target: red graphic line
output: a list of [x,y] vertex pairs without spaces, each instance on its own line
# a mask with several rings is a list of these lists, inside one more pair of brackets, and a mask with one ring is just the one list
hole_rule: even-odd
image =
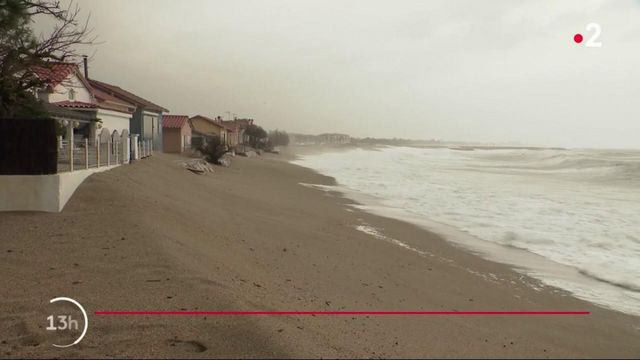
[[95,311],[94,315],[105,316],[145,316],[154,315],[158,316],[175,315],[191,316],[202,315],[237,316],[287,316],[316,315],[333,315],[337,316],[344,315],[371,315],[375,316],[384,315],[410,315],[435,316],[439,315],[454,316],[466,316],[470,315],[485,316],[548,316],[571,315],[591,315],[590,311]]

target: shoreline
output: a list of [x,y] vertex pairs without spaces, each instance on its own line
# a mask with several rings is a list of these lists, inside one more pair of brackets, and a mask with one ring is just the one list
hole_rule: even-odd
[[[195,175],[180,167],[181,157],[161,154],[127,167],[92,176],[79,189],[61,214],[0,213],[0,232],[7,235],[0,253],[3,280],[8,286],[2,305],[7,326],[0,331],[2,356],[13,357],[379,357],[638,357],[639,351],[640,318],[601,308],[546,288],[539,291],[527,287],[528,279],[508,266],[483,259],[454,246],[440,236],[411,224],[353,209],[354,202],[333,191],[325,192],[298,184],[333,185],[332,179],[286,161],[288,154],[234,159],[230,168],[218,168],[210,175]],[[90,310],[147,310],[380,311],[496,311],[591,310],[590,317],[516,318],[323,317],[251,318],[196,317],[188,318],[92,318],[87,338],[78,346],[64,351],[50,347],[48,335],[37,327],[48,299],[54,294],[73,297]],[[389,238],[413,246],[416,239],[426,246],[425,257],[356,229],[360,226],[371,226]],[[42,251],[42,241],[47,241],[47,251]]]
[[[323,188],[324,191],[338,191],[345,197],[357,203],[354,208],[376,215],[401,221],[420,227],[426,231],[434,233],[446,240],[451,244],[484,259],[506,265],[524,275],[532,278],[541,283],[534,288],[545,287],[555,288],[572,296],[589,302],[600,307],[632,316],[640,317],[640,310],[629,303],[622,307],[624,296],[623,291],[631,290],[620,285],[585,274],[581,269],[568,265],[558,263],[553,260],[529,251],[523,248],[511,247],[481,239],[458,229],[454,226],[434,221],[423,216],[385,203],[386,199],[363,193],[342,185],[337,184]],[[324,176],[332,176],[318,171],[301,163],[303,159],[296,155],[311,156],[329,152],[340,152],[351,149],[358,148],[371,150],[377,148],[363,147],[343,147],[320,146],[315,149],[304,148],[300,151],[293,150],[288,161],[295,165],[302,166]],[[598,288],[618,297],[603,299],[590,293],[592,288]]]

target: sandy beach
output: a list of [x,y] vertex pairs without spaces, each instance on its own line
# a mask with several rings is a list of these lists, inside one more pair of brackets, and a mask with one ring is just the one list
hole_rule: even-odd
[[[182,168],[183,156],[157,154],[148,159],[91,176],[78,189],[62,213],[0,213],[0,278],[3,286],[0,301],[0,358],[100,357],[205,358],[324,357],[490,357],[511,358],[640,357],[640,318],[598,307],[549,286],[536,291],[538,283],[504,265],[488,261],[455,247],[439,236],[406,223],[361,212],[340,194],[299,184],[333,185],[333,179],[287,162],[291,153],[250,158],[235,157],[230,168],[216,167],[216,172],[200,176]],[[117,317],[95,316],[95,310],[301,311],[591,311],[587,316],[524,317],[414,316],[265,316]],[[63,295],[78,300],[89,311],[90,327],[81,344],[65,349],[52,347],[52,333],[45,330],[49,299]],[[422,249],[429,255],[421,255],[356,229],[364,225],[376,228],[388,237]]]

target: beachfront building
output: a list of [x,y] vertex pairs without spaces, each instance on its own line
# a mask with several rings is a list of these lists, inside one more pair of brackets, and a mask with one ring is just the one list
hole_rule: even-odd
[[185,115],[163,115],[163,124],[162,122],[163,130],[163,151],[169,153],[181,153],[191,148],[192,129],[189,123],[189,117]]
[[294,145],[334,145],[349,144],[351,140],[350,136],[346,134],[328,133],[317,135],[313,135],[301,134],[289,133],[290,143]]
[[253,125],[253,119],[237,119],[224,121],[221,123],[231,130],[229,142],[230,146],[244,145],[244,144],[248,143],[248,136],[245,135],[245,132],[248,126]]
[[162,114],[169,111],[167,109],[117,86],[93,79],[88,79],[89,84],[94,88],[114,98],[133,104],[133,113],[129,123],[130,134],[138,134],[140,142],[149,141],[153,144],[153,149],[161,150],[163,138],[162,133]]
[[[76,64],[70,63],[56,63],[43,67],[37,67],[33,70],[39,78],[45,82],[46,86],[37,90],[37,97],[45,102],[74,112],[83,114],[84,120],[76,121],[73,131],[73,140],[78,141],[84,139],[89,139],[94,141],[105,128],[112,135],[119,136],[124,133],[128,133],[130,120],[132,116],[134,105],[111,96],[91,86]],[[70,141],[70,134],[63,134],[64,141]],[[50,110],[51,113],[61,113],[54,110]]]
[[239,143],[238,135],[240,130],[236,123],[232,121],[226,121],[222,120],[221,123],[226,129],[227,135],[227,145],[231,147],[236,147]]
[[218,117],[215,120],[201,115],[197,115],[190,118],[189,121],[192,131],[192,145],[194,148],[198,148],[207,144],[208,139],[215,137],[219,138],[223,144],[229,144],[229,136],[233,131],[222,124],[222,120]]
[[319,143],[322,144],[346,144],[350,143],[350,136],[346,134],[328,133],[324,133],[326,134],[322,134],[318,135]]

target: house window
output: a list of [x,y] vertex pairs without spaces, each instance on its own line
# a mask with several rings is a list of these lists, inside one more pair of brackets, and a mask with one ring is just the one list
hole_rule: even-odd
[[70,101],[75,101],[75,91],[74,89],[70,89],[68,92],[68,96]]

